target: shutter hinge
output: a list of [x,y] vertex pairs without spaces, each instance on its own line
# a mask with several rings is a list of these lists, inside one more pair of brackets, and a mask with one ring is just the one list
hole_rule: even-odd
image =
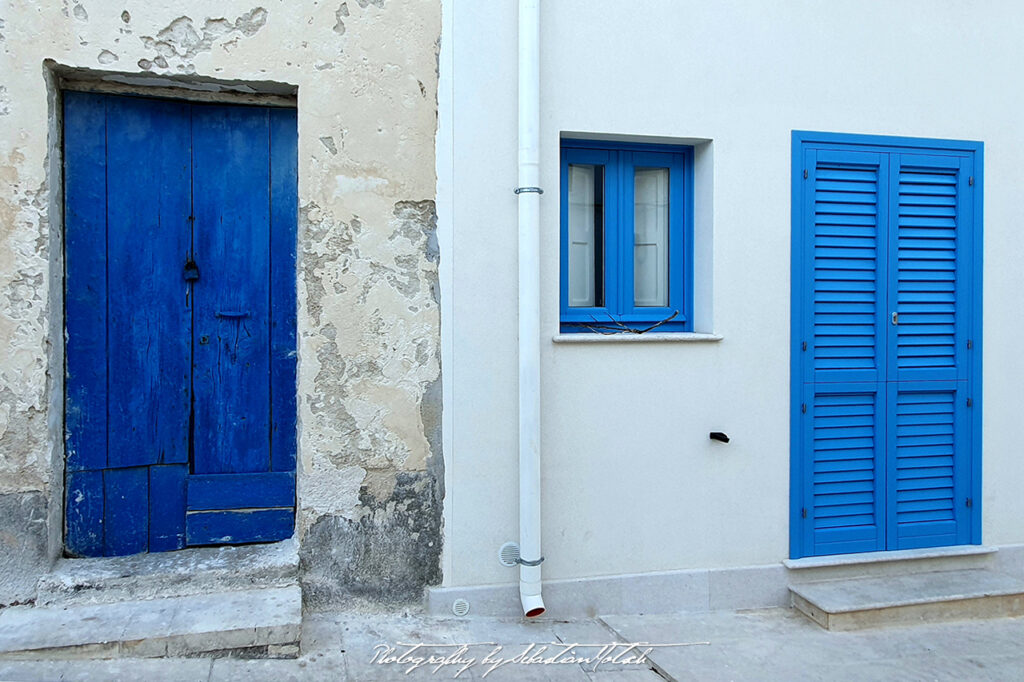
[[973,344],[972,340],[968,339],[967,342],[967,349],[972,349],[973,345]]
[[968,497],[967,499],[966,497],[965,503],[966,507],[972,507],[972,499]]
[[806,413],[807,409],[806,403],[803,403],[801,407],[801,411],[802,413]]
[[805,351],[807,350],[807,343],[808,342],[804,341],[802,343],[802,350]]
[[805,169],[803,171],[803,178],[806,179],[809,177],[808,171],[809,170]]
[[966,403],[966,404],[968,407],[972,407],[973,403],[972,398],[968,397]]
[[969,176],[969,185],[972,186],[974,185],[974,178],[973,176]]
[[802,508],[801,513],[802,518],[807,518],[807,512],[806,508]]

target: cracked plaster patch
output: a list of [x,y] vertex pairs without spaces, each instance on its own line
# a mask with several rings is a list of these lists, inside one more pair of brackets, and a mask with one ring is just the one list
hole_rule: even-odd
[[342,3],[335,12],[336,23],[332,30],[339,35],[342,35],[347,31],[344,23],[343,18],[350,15],[347,3]]
[[0,198],[0,347],[11,349],[0,367],[0,405],[6,406],[0,438],[0,490],[45,489],[45,452],[46,428],[43,409],[46,389],[45,336],[47,325],[46,290],[47,282],[48,242],[39,236],[47,234],[46,200],[48,189],[45,181],[35,190],[26,189],[20,179],[18,168],[25,158],[15,150],[0,167],[0,179],[9,182],[12,192]]
[[139,36],[146,50],[154,51],[153,59],[141,59],[138,66],[147,70],[155,66],[167,69],[170,60],[180,62],[179,68],[194,68],[192,63],[196,56],[202,53],[211,51],[213,45],[220,41],[225,48],[235,44],[240,37],[252,37],[266,25],[268,11],[262,7],[257,7],[238,17],[232,22],[225,18],[208,18],[198,27],[191,17],[185,16],[178,17],[154,36]]

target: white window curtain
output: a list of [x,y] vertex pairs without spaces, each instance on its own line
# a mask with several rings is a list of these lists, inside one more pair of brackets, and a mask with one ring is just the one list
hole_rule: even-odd
[[636,168],[634,172],[634,305],[638,307],[663,307],[668,305],[669,297],[668,285],[669,191],[669,168]]
[[600,236],[599,213],[595,205],[595,182],[598,178],[597,167],[590,165],[579,165],[571,164],[569,168],[569,220],[568,289],[569,305],[573,307],[591,307],[600,304],[597,300],[597,286],[596,241]]

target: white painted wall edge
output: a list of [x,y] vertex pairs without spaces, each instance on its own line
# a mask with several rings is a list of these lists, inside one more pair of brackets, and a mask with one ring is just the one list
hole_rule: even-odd
[[[440,294],[442,409],[442,455],[445,463],[444,472],[443,529],[454,528],[451,492],[453,490],[455,402],[454,397],[454,252],[454,217],[455,213],[454,178],[454,153],[455,137],[453,124],[454,112],[454,8],[452,3],[443,2],[439,65],[438,98],[438,120],[435,142],[437,237],[440,257],[438,267]],[[453,583],[454,565],[450,537],[444,533],[441,556],[442,568],[442,586]]]

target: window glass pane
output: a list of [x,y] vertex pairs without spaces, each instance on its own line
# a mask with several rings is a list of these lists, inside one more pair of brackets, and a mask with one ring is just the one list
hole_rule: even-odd
[[569,164],[569,209],[568,298],[570,307],[583,307],[604,306],[603,278],[604,204],[604,167],[599,165]]
[[634,305],[638,307],[667,306],[669,301],[668,282],[669,198],[669,168],[636,168],[634,172]]

